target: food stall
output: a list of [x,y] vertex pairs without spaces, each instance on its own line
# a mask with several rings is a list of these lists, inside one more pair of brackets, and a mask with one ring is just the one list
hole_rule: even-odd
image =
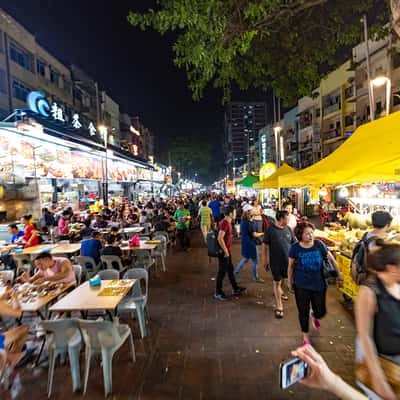
[[339,221],[328,224],[323,231],[316,231],[316,237],[324,241],[336,254],[338,264],[344,278],[344,287],[340,289],[347,298],[354,298],[358,292],[358,288],[351,278],[350,262],[352,253],[356,244],[367,231],[371,229],[371,213],[376,210],[388,210],[394,218],[391,231],[387,240],[399,240],[400,224],[400,186],[396,184],[400,179],[400,136],[398,131],[400,124],[400,112],[398,112],[359,127],[349,139],[330,155],[312,166],[300,171],[280,177],[279,181],[280,187],[293,188],[309,188],[326,192],[330,189],[337,189],[338,195],[345,199],[350,208],[355,211],[338,216]]

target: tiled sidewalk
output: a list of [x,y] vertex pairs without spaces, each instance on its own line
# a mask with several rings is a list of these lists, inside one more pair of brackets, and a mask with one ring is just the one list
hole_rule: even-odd
[[[297,385],[285,393],[279,389],[279,363],[290,356],[290,351],[302,343],[293,296],[286,305],[284,320],[275,320],[273,313],[273,301],[270,275],[261,270],[261,276],[267,280],[265,284],[250,283],[250,263],[242,273],[240,283],[248,287],[247,294],[220,304],[212,298],[215,284],[216,261],[209,262],[205,249],[197,245],[191,252],[185,253],[172,249],[168,259],[168,272],[151,276],[150,286],[150,312],[149,337],[144,341],[135,339],[137,361],[134,365],[129,362],[129,353],[127,347],[116,354],[113,366],[113,399],[161,400],[166,399],[198,400],[271,399],[329,399],[335,397]],[[314,344],[334,370],[350,383],[354,382],[353,372],[354,342],[355,332],[353,319],[340,303],[340,296],[334,287],[329,292],[327,317],[323,320],[321,331],[312,338]],[[45,362],[40,369],[25,369],[21,376],[21,386],[14,385],[14,399],[46,399],[47,367]],[[52,399],[82,399],[82,394],[72,395],[69,368],[57,365]],[[93,362],[86,399],[104,399],[100,362]],[[234,262],[239,261],[240,243],[234,245]],[[138,338],[138,327],[136,321],[132,324],[135,337]],[[0,399],[12,398],[2,393]]]

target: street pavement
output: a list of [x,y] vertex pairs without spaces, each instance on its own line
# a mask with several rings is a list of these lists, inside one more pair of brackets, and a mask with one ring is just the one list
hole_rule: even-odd
[[[334,396],[298,385],[285,392],[279,388],[279,363],[290,357],[290,351],[302,344],[293,295],[286,304],[284,319],[276,320],[273,313],[272,283],[270,274],[262,270],[260,275],[266,280],[265,284],[251,283],[250,262],[241,273],[240,284],[248,287],[247,293],[225,302],[218,302],[212,298],[215,286],[216,260],[207,258],[206,249],[201,245],[199,232],[191,232],[194,237],[192,250],[186,253],[174,248],[170,250],[166,273],[158,272],[151,275],[149,311],[151,319],[148,326],[149,337],[144,340],[140,340],[137,320],[131,323],[135,338],[137,363],[131,364],[128,347],[124,346],[114,357],[113,370],[113,399],[161,400],[166,399],[198,400],[271,399],[334,399]],[[341,303],[341,296],[333,286],[328,293],[328,314],[323,321],[320,332],[312,334],[312,342],[334,371],[340,375],[350,384],[354,384],[353,366],[355,329],[353,316]],[[39,369],[30,366],[18,375],[10,394],[0,393],[0,399],[46,399],[47,365],[46,360]],[[69,370],[68,366],[58,364],[55,373],[52,399],[80,399],[85,397],[78,393],[73,396]],[[92,361],[88,389],[85,399],[104,399],[102,372],[99,359]],[[240,258],[240,242],[236,240],[233,251],[233,261],[238,262]],[[225,284],[227,294],[230,290],[227,277]],[[83,372],[84,361],[82,356],[81,367]]]

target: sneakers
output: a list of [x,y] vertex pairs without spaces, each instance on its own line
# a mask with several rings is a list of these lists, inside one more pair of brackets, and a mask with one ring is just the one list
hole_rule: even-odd
[[227,300],[227,296],[223,293],[217,294],[218,293],[214,294],[214,299],[215,299],[219,301],[225,301]]
[[235,296],[242,294],[245,290],[246,292],[246,288],[244,287],[239,286],[234,290],[233,291],[233,295],[237,295]]
[[315,330],[319,330],[321,328],[321,324],[320,324],[319,320],[317,320],[314,316],[314,314],[312,310],[311,309],[310,314],[312,325]]
[[263,279],[259,277],[256,278],[252,280],[256,283],[265,283],[264,279]]

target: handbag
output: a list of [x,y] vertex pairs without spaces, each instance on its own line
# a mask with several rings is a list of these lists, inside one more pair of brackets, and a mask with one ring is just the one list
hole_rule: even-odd
[[[388,383],[389,383],[398,398],[400,398],[400,366],[392,361],[382,356],[378,356],[379,362],[381,366]],[[356,364],[355,373],[357,380],[365,386],[371,390],[372,390],[372,381],[370,372],[365,361]]]
[[331,261],[328,257],[323,251],[323,249],[319,241],[318,240],[314,242],[317,246],[319,251],[320,251],[322,258],[322,269],[323,277],[326,279],[332,278],[336,278],[338,277],[338,273],[336,269],[333,265]]

